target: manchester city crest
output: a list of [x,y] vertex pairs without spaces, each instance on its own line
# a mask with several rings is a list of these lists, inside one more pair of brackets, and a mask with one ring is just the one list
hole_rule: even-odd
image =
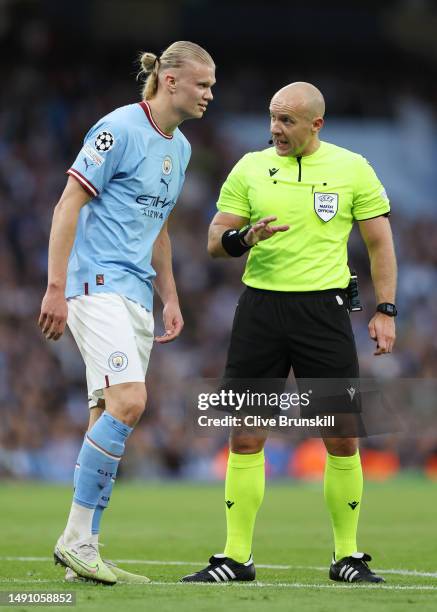
[[329,222],[336,214],[338,210],[338,194],[334,193],[328,193],[314,192],[314,209],[319,218],[325,222]]
[[172,160],[170,156],[166,156],[163,161],[162,168],[162,170],[163,174],[168,175],[172,172],[173,165]]
[[119,372],[125,370],[128,364],[128,360],[127,355],[120,351],[116,351],[109,356],[108,363],[109,366],[112,371]]

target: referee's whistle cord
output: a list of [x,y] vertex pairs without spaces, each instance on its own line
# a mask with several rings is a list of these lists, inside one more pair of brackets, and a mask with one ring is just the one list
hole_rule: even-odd
[[298,182],[301,182],[301,176],[302,172],[301,163],[302,157],[300,156],[296,158],[298,163],[299,170],[298,175]]

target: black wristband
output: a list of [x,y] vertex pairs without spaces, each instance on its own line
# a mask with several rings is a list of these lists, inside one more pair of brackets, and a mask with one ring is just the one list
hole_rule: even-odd
[[230,256],[235,257],[239,257],[245,253],[252,248],[245,243],[244,238],[251,228],[251,225],[247,225],[239,230],[233,229],[226,230],[223,234],[221,239],[222,245],[224,249]]
[[379,305],[378,303],[376,310],[388,316],[392,317],[396,317],[398,313],[397,314],[397,309],[395,305],[391,303],[380,303]]

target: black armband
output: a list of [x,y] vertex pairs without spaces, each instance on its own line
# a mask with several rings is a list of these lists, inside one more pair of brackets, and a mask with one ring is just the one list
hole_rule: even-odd
[[244,238],[251,228],[251,225],[247,225],[240,229],[241,230],[231,229],[227,230],[223,233],[221,241],[224,249],[230,256],[235,257],[239,257],[245,253],[253,247],[251,247],[245,243]]

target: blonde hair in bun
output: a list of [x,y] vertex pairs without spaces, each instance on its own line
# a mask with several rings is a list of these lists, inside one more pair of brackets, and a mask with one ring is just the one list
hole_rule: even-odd
[[169,68],[178,68],[188,61],[196,61],[214,66],[214,61],[207,51],[195,43],[187,41],[177,41],[169,46],[159,57],[153,53],[149,52],[144,52],[140,54],[139,61],[141,68],[136,78],[145,79],[142,91],[143,100],[148,100],[154,97],[158,89],[160,72]]

